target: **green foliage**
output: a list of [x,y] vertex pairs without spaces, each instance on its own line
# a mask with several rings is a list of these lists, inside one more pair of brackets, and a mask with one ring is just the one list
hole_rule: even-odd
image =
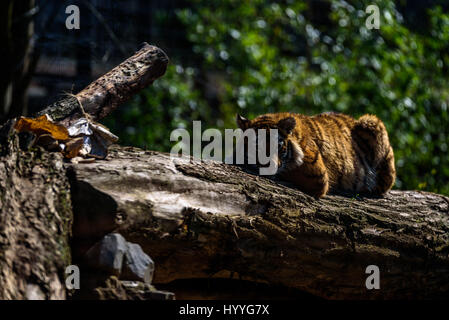
[[178,9],[176,17],[185,27],[185,35],[191,46],[191,56],[186,64],[182,56],[171,57],[173,62],[166,75],[136,98],[110,125],[122,137],[122,142],[160,150],[169,151],[172,144],[169,140],[171,130],[180,127],[191,128],[191,120],[203,120],[203,127],[234,128],[234,116],[238,112],[249,117],[268,112],[288,111],[311,114],[335,110],[357,117],[365,113],[377,114],[386,124],[395,153],[398,176],[396,187],[403,189],[420,189],[449,194],[448,121],[449,86],[447,85],[449,61],[449,16],[436,7],[421,15],[428,17],[428,28],[418,33],[407,28],[393,1],[389,0],[375,1],[381,11],[380,30],[368,30],[365,26],[366,17],[365,9],[372,1],[359,0],[350,2],[330,0],[329,8],[318,15],[302,1],[281,1],[243,0],[202,1],[191,1],[191,9]]
[[127,108],[120,109],[107,119],[106,123],[114,132],[118,133],[122,144],[133,145],[161,151],[169,151],[173,144],[170,140],[170,132],[176,128],[183,128],[190,129],[193,120],[200,120],[207,122],[210,118],[210,112],[206,102],[200,96],[199,91],[194,89],[194,78],[196,71],[191,67],[184,68],[179,65],[170,64],[168,68],[166,74],[160,79],[154,82],[152,86],[142,92],[133,99]]

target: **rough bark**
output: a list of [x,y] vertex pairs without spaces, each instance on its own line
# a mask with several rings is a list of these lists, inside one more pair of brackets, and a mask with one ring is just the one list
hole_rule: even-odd
[[17,135],[9,135],[11,126],[3,126],[0,131],[0,267],[0,299],[64,299],[66,295],[64,275],[65,269],[71,262],[71,251],[69,245],[69,236],[71,231],[72,213],[70,198],[70,189],[63,164],[61,155],[56,153],[49,153],[41,149],[35,149],[31,151],[19,151]]
[[56,121],[60,121],[63,125],[69,125],[79,118],[83,116],[79,104],[80,102],[84,110],[93,120],[97,121],[105,117],[117,107],[125,102],[132,97],[136,93],[150,84],[165,73],[168,62],[168,56],[159,48],[145,43],[141,49],[132,56],[92,83],[76,95],[76,97],[70,96],[56,102],[38,113],[37,116],[47,113]]
[[[233,272],[244,279],[297,288],[324,298],[402,298],[447,297],[449,286],[449,227],[448,216],[449,198],[432,193],[409,191],[392,191],[382,198],[350,198],[339,196],[327,196],[320,200],[316,200],[289,186],[244,172],[240,168],[214,162],[199,162],[184,158],[170,159],[171,155],[132,148],[115,147],[106,160],[90,164],[68,164],[74,212],[74,257],[79,256],[92,240],[114,230],[118,231],[129,240],[140,244],[156,263],[155,283],[165,283],[178,279],[214,277],[229,277]],[[367,265],[376,265],[380,268],[381,290],[367,290],[364,283],[368,276],[365,272]]]

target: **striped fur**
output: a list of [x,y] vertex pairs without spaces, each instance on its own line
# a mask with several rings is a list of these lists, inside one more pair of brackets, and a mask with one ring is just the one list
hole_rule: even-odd
[[250,121],[238,115],[237,122],[240,128],[244,130],[251,128],[258,129],[265,128],[277,128],[280,136],[279,151],[277,156],[278,166],[277,176],[296,185],[299,189],[317,198],[324,196],[329,192],[334,193],[382,195],[392,188],[396,176],[393,150],[389,142],[388,134],[382,121],[373,115],[364,115],[357,120],[347,115],[330,112],[309,117],[301,114],[287,113],[264,114]]

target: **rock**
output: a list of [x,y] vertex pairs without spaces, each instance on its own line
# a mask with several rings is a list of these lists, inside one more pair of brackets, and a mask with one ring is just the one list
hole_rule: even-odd
[[120,278],[124,280],[133,280],[142,281],[145,283],[150,284],[153,278],[154,268],[154,263],[150,257],[143,251],[139,244],[129,243],[127,245],[127,250],[125,254],[125,261],[123,270]]
[[112,233],[107,235],[99,242],[87,251],[86,256],[86,265],[92,269],[104,271],[111,275],[120,275],[122,268],[124,256],[128,249],[127,241],[118,233]]
[[106,280],[102,286],[95,288],[89,296],[79,297],[85,299],[114,300],[174,300],[175,296],[173,293],[165,291],[157,290],[154,286],[137,281],[121,281],[113,276]]
[[105,236],[103,239],[88,250],[85,256],[85,263],[88,268],[98,273],[100,272],[107,276],[114,275],[124,280],[132,280],[141,281],[145,283],[150,284],[152,280],[154,271],[154,263],[150,257],[146,254],[138,244],[127,242],[124,237],[117,233],[112,233]]

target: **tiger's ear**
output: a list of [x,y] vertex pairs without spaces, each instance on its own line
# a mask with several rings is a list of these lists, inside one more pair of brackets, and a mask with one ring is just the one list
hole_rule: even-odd
[[243,130],[246,130],[248,128],[250,120],[247,119],[239,114],[237,114],[236,118],[236,122],[239,128]]
[[292,132],[296,125],[296,121],[293,117],[289,117],[283,119],[278,122],[278,127],[282,130],[289,134]]

